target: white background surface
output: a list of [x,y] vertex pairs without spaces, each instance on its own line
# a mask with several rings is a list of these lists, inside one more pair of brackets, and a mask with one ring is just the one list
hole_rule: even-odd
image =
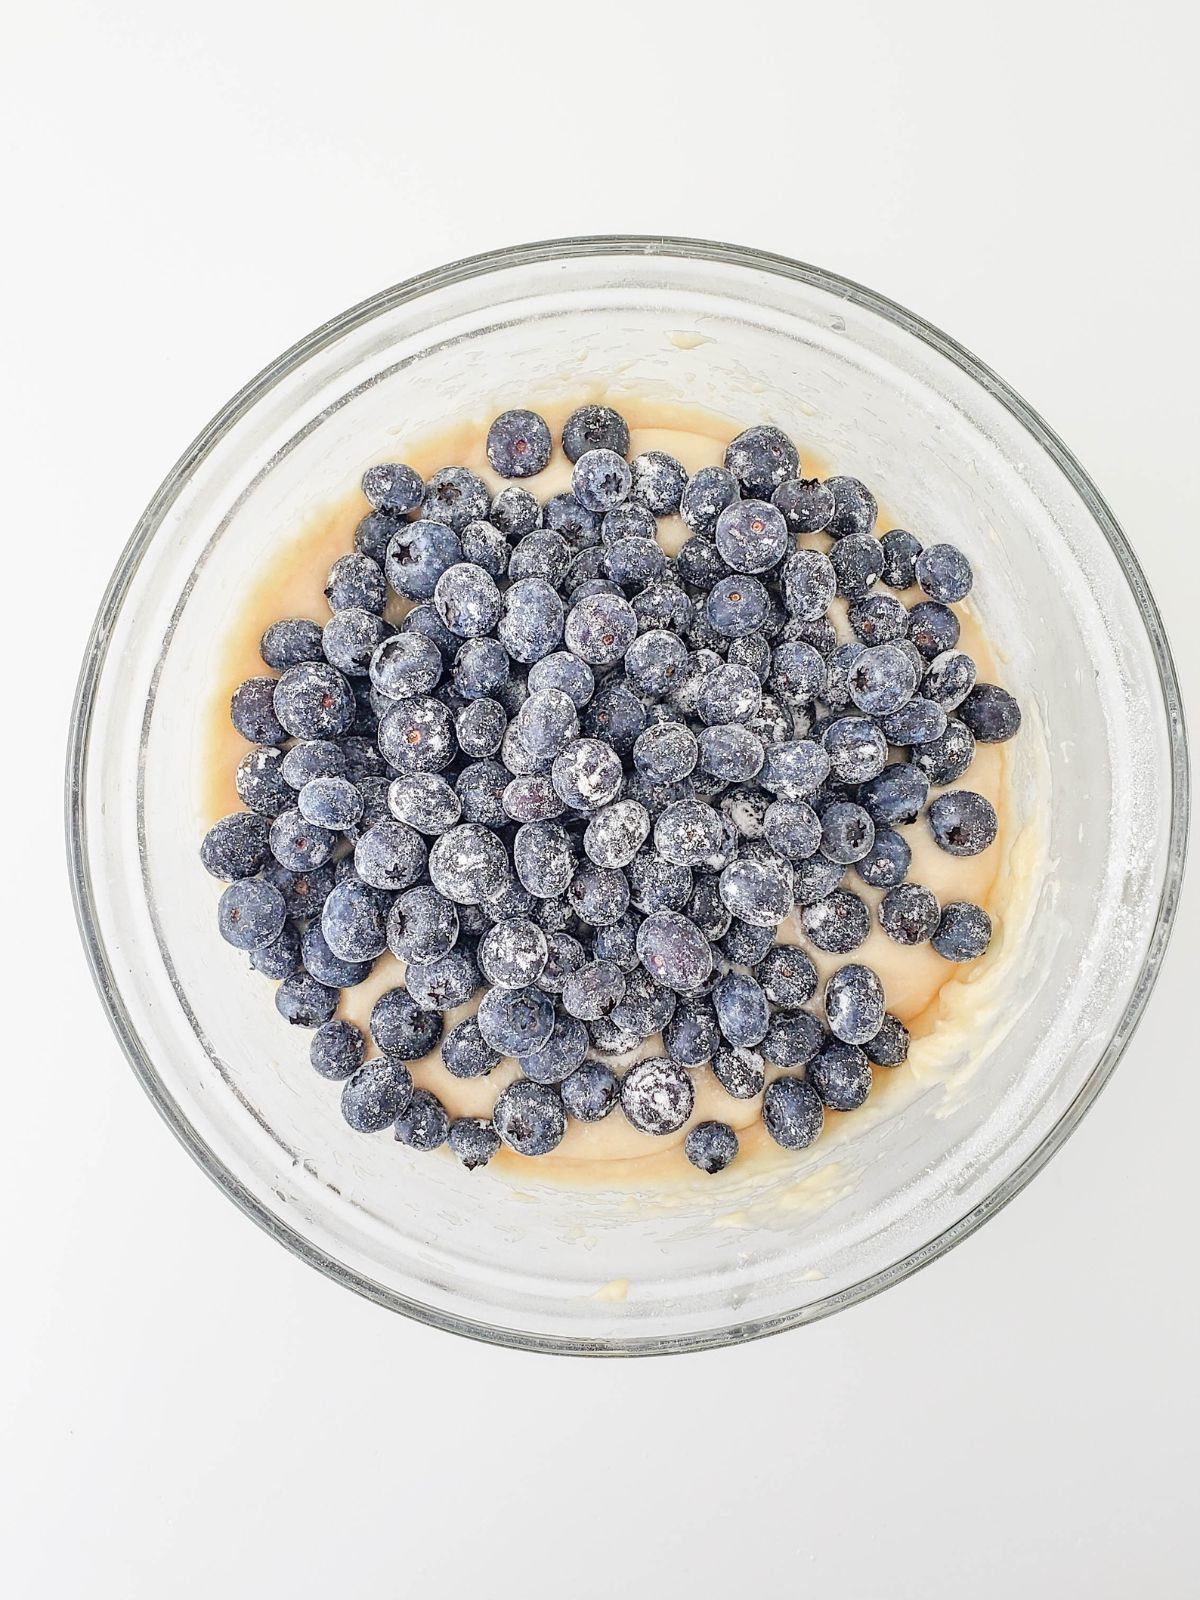
[[894,5],[673,7],[426,4],[96,3],[14,7],[6,20],[0,123],[7,176],[4,444],[7,901],[1,1169],[5,1306],[0,1322],[0,1581],[12,1597],[460,1596],[812,1594],[836,1600],[1195,1593],[1196,1449],[1197,896],[1193,882],[1154,1003],[1123,1066],[1078,1134],[1027,1192],[962,1249],[874,1302],[814,1327],[746,1348],[670,1361],[591,1364],[504,1354],[411,1325],[332,1286],[250,1226],[176,1147],[126,1068],[88,983],[68,907],[58,823],[60,755],[79,652],[105,580],[144,502],[182,447],[237,386],[310,327],[376,289],[444,260],[519,239],[608,231],[689,233],[766,246],[856,277],[925,314],[1002,372],[1071,443],[1123,522],[1163,606],[1194,712],[1198,701],[1197,283],[1195,38],[1183,4]]

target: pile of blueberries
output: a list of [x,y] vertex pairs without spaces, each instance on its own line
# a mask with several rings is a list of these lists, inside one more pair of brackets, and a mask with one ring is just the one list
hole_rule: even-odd
[[[1003,688],[978,682],[952,607],[971,590],[972,569],[961,551],[896,529],[877,537],[875,499],[856,478],[803,479],[796,447],[774,426],[753,426],[730,443],[722,465],[689,474],[666,452],[629,456],[630,430],[614,409],[584,405],[562,429],[572,488],[543,502],[514,480],[493,497],[477,473],[450,465],[425,480],[403,463],[372,466],[362,484],[371,509],[328,577],[329,621],[279,620],[260,646],[269,671],[233,694],[231,720],[253,746],[236,769],[241,810],[216,822],[201,846],[206,869],[229,883],[218,904],[221,934],[278,985],[275,1002],[286,1020],[314,1030],[310,1058],[321,1075],[341,1081],[346,1122],[426,1151],[447,1143],[468,1168],[483,1165],[503,1144],[528,1157],[554,1150],[571,1118],[595,1122],[616,1110],[651,1136],[679,1130],[694,1111],[693,1069],[707,1065],[731,1097],[759,1100],[766,1130],[786,1150],[803,1149],[821,1133],[826,1110],[849,1111],[866,1100],[873,1070],[904,1062],[910,1039],[869,966],[849,960],[831,974],[813,1011],[819,976],[803,946],[776,944],[776,928],[794,910],[812,947],[850,957],[871,931],[872,911],[853,879],[885,891],[875,914],[886,935],[960,963],[982,955],[992,934],[986,912],[907,881],[911,851],[900,828],[919,819],[952,856],[973,856],[994,841],[998,821],[987,799],[956,784],[982,741],[1008,740],[1020,727],[1019,707]],[[522,1075],[498,1096],[492,1119],[450,1118],[436,1095],[414,1087],[408,1065],[438,1045],[447,1070],[468,1079],[515,1057]],[[552,456],[551,430],[535,412],[508,410],[488,432],[488,460],[507,481],[536,476]],[[380,996],[369,1018],[374,1059],[359,1029],[335,1016],[341,990],[362,982],[387,948],[407,964],[405,984]],[[739,1151],[731,1126],[708,1120],[688,1131],[686,1157],[706,1173],[724,1169]],[[657,518],[679,515],[691,535],[671,560],[657,542]],[[657,1034],[664,1049],[620,1073],[611,1065]],[[444,1014],[483,991],[477,1014],[444,1033]],[[391,593],[414,602],[397,629],[384,619]],[[853,639],[841,643],[829,611],[841,596]]]

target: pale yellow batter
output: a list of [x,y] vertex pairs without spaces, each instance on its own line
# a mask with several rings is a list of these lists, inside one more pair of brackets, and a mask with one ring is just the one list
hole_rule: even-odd
[[[902,830],[913,852],[909,881],[926,885],[943,901],[968,899],[987,908],[997,931],[989,955],[963,968],[942,959],[929,945],[903,948],[876,926],[851,959],[873,966],[884,984],[888,1007],[909,1026],[915,1043],[938,1029],[961,1024],[970,1010],[967,991],[1000,956],[1006,900],[1003,868],[1011,843],[1004,746],[979,745],[974,762],[959,783],[990,798],[1000,818],[1000,836],[990,849],[973,858],[954,858],[935,845],[923,818]],[[229,697],[242,680],[265,671],[258,648],[265,627],[283,617],[306,617],[323,623],[330,614],[323,590],[329,567],[353,546],[354,527],[369,507],[358,491],[317,515],[264,570],[232,626],[202,727],[207,788],[200,798],[202,827],[239,807],[233,772],[247,745],[228,720]],[[555,1152],[534,1162],[503,1150],[492,1165],[544,1180],[641,1187],[696,1178],[678,1150],[688,1130],[655,1139],[632,1128],[618,1109],[597,1125],[568,1121],[567,1134]],[[609,400],[631,424],[631,455],[658,448],[676,457],[690,472],[722,462],[725,446],[742,426],[694,408],[588,392],[556,405],[538,404],[556,439],[569,412],[584,401]],[[398,441],[379,458],[405,461],[426,476],[446,464],[467,465],[496,489],[504,486],[487,461],[484,444],[488,421],[507,405],[534,403],[521,398],[501,401],[481,416],[419,439]],[[790,1160],[774,1146],[761,1123],[758,1100],[740,1101],[728,1096],[706,1068],[693,1072],[697,1100],[691,1122],[720,1119],[737,1128],[743,1151],[733,1170],[745,1175],[747,1162]],[[436,1053],[412,1065],[415,1083],[436,1093],[452,1115],[489,1116],[498,1093],[519,1074],[515,1061],[504,1061],[484,1079],[460,1080],[448,1074]],[[404,964],[386,952],[366,982],[344,993],[339,1013],[365,1030],[374,999],[403,980]],[[955,607],[962,625],[961,647],[975,657],[981,681],[1000,681],[986,640],[968,602]],[[557,448],[546,470],[523,483],[542,499],[569,487],[571,464]],[[659,520],[659,542],[672,555],[690,534],[679,518]],[[908,1067],[875,1071],[874,1099],[910,1071]],[[807,947],[823,978],[844,960]],[[814,460],[799,439],[804,474],[827,475],[828,465]],[[779,931],[780,942],[803,942],[794,916]],[[843,637],[853,637],[839,601],[830,614]],[[855,880],[853,890],[874,907],[882,894]],[[662,1050],[658,1036],[644,1043],[628,1060]],[[393,597],[388,616],[398,622],[410,603]],[[448,1015],[447,1028],[473,1012],[473,1002]],[[881,506],[880,531],[898,522]],[[818,534],[802,542],[826,549],[830,540]],[[313,1093],[329,1090],[314,1079]]]

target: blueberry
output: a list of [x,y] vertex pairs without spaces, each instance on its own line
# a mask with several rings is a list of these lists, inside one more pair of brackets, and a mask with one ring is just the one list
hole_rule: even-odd
[[922,601],[909,610],[909,639],[923,658],[929,660],[957,645],[960,634],[960,625],[957,617],[947,606],[935,601]]
[[652,699],[660,698],[669,688],[673,679],[683,670],[688,657],[687,648],[677,635],[665,630],[653,629],[642,633],[631,642],[625,656],[625,670],[628,680],[634,691]]
[[508,571],[511,551],[508,540],[504,533],[487,521],[473,521],[461,532],[460,539],[464,561],[481,569],[493,579],[502,578]]
[[878,1032],[885,1014],[884,988],[875,972],[867,966],[851,963],[838,968],[827,981],[824,993],[824,1007],[830,1031],[836,1039],[851,1045],[862,1045]]
[[551,899],[564,893],[575,873],[575,859],[569,836],[559,823],[552,821],[535,821],[518,827],[513,846],[513,861],[518,878],[525,888],[542,899]]
[[399,463],[383,463],[368,468],[362,477],[362,490],[370,504],[376,509],[397,516],[404,515],[420,506],[426,486],[419,474],[409,466]]
[[764,573],[777,565],[787,552],[789,544],[788,531],[782,514],[766,501],[750,499],[736,502],[722,511],[716,525],[715,541],[719,552],[729,567],[738,573]]
[[596,1122],[602,1120],[614,1109],[620,1099],[620,1082],[611,1068],[599,1062],[587,1061],[562,1082],[560,1092],[564,1108],[569,1116],[581,1122]]
[[729,972],[719,979],[712,992],[712,1001],[722,1035],[730,1045],[742,1047],[757,1046],[766,1035],[770,1018],[766,995],[756,979],[746,974]]
[[795,1011],[804,1006],[816,991],[817,973],[811,960],[801,947],[790,945],[776,945],[767,951],[757,969],[757,977],[768,1000],[785,1011]]
[[442,834],[457,823],[461,814],[461,801],[448,782],[438,774],[415,772],[397,778],[389,785],[387,803],[392,818],[421,833],[432,836]]
[[315,1030],[310,1046],[310,1061],[315,1071],[326,1079],[341,1080],[347,1078],[362,1065],[365,1057],[365,1040],[360,1030],[349,1022],[336,1019],[323,1024]]
[[239,798],[244,805],[266,817],[274,817],[293,803],[294,795],[283,775],[284,755],[275,747],[261,747],[247,752],[239,761],[235,774],[235,786]]
[[634,766],[654,784],[673,783],[685,778],[694,770],[698,760],[699,748],[694,734],[682,724],[667,722],[648,728],[637,737],[632,750]]
[[547,952],[546,961],[539,979],[539,986],[544,992],[561,995],[567,977],[582,966],[586,958],[582,945],[575,937],[562,932],[545,932],[543,929]]
[[568,976],[562,989],[562,1005],[569,1015],[584,1021],[593,1021],[609,1016],[625,995],[626,981],[621,968],[611,961],[590,961]]
[[724,466],[735,478],[743,495],[766,500],[787,481],[798,479],[800,468],[799,455],[794,445],[779,428],[763,424],[751,427],[734,438],[727,447],[724,458]]
[[709,1001],[699,1000],[678,1004],[672,1018],[663,1031],[664,1046],[670,1059],[680,1065],[687,1067],[699,1067],[710,1061],[720,1045],[721,1039],[715,1011]]
[[451,1121],[447,1138],[449,1147],[467,1170],[474,1170],[487,1164],[500,1148],[501,1141],[490,1122],[478,1118],[462,1117]]
[[652,450],[636,456],[630,464],[632,476],[631,498],[647,506],[655,516],[669,515],[678,511],[688,477],[686,470],[676,459],[663,451]]
[[386,550],[397,525],[397,519],[390,513],[371,512],[358,523],[354,535],[354,547],[356,551],[367,556],[381,565],[385,561]]
[[867,810],[877,828],[884,826],[889,827],[914,822],[927,801],[930,782],[916,762],[888,764],[878,775],[862,785],[858,792],[859,803]]
[[587,736],[602,739],[621,757],[628,757],[634,749],[636,741],[646,726],[646,713],[641,703],[633,693],[622,684],[610,682],[600,689],[588,707],[582,720],[583,731]]
[[725,509],[737,502],[739,495],[738,481],[727,468],[711,466],[702,468],[690,477],[682,494],[679,508],[682,519],[693,534],[709,536],[715,532],[718,518]]
[[833,546],[829,558],[836,574],[837,593],[852,600],[864,597],[880,577],[883,566],[883,556],[879,542],[873,536],[852,534],[842,539]]
[[547,775],[516,776],[505,788],[502,803],[505,814],[518,824],[555,818],[566,812],[564,804]]
[[399,1060],[377,1059],[365,1063],[347,1080],[342,1091],[341,1108],[344,1119],[355,1131],[369,1133],[381,1131],[407,1110],[412,1097],[412,1079],[408,1070]]
[[320,625],[307,619],[283,619],[269,626],[261,637],[260,652],[267,667],[280,672],[298,664],[323,660]]
[[772,494],[772,502],[783,515],[789,531],[795,534],[810,534],[824,531],[833,519],[836,503],[832,490],[819,480],[793,477],[781,482]]
[[511,551],[508,569],[510,583],[528,577],[537,577],[546,580],[558,590],[578,557],[561,533],[543,528],[523,537]]
[[774,648],[771,659],[770,682],[772,690],[802,704],[810,704],[823,695],[827,680],[827,667],[819,652],[806,642],[795,640],[786,640]]
[[607,448],[596,448],[584,452],[575,462],[571,480],[573,495],[586,509],[594,513],[607,513],[628,499],[632,485],[632,471],[621,454]]
[[494,989],[483,996],[477,1015],[477,1022],[483,1038],[503,1055],[520,1056],[531,1054],[548,1041],[554,1028],[554,1009],[552,1001],[536,988]]
[[759,630],[765,621],[770,607],[767,591],[756,577],[739,575],[729,576],[718,581],[709,593],[705,605],[705,614],[710,624],[722,638],[734,639]]
[[465,467],[449,466],[439,470],[429,478],[421,508],[422,518],[444,524],[456,532],[460,531],[471,521],[486,518],[489,509],[490,497],[486,484],[474,473]]
[[362,982],[370,974],[372,962],[346,961],[331,950],[325,938],[319,921],[314,919],[305,927],[300,943],[302,962],[305,969],[320,982],[334,988],[349,988]]
[[675,1132],[685,1124],[692,1112],[695,1099],[694,1086],[685,1069],[664,1057],[652,1057],[639,1062],[627,1072],[621,1085],[620,1099],[623,1112],[631,1124],[641,1132],[660,1136]]
[[518,1154],[529,1157],[549,1154],[561,1141],[565,1131],[565,1115],[559,1093],[555,1087],[524,1079],[519,1079],[503,1090],[497,1099],[493,1113],[493,1124],[502,1141]]
[[976,959],[985,953],[991,941],[992,925],[989,916],[981,907],[969,902],[953,902],[944,907],[939,924],[931,938],[932,947],[947,960],[964,961]]
[[[756,786],[748,786],[728,791],[720,800],[719,808],[738,836],[750,839],[761,839],[764,835],[766,815],[771,803],[771,797]],[[776,850],[780,854],[787,854],[782,850]]]
[[732,920],[732,914],[720,899],[719,880],[716,874],[695,875],[693,888],[684,908],[685,913],[711,942],[721,939],[728,930]]
[[847,537],[872,535],[877,515],[877,506],[873,495],[859,480],[845,475],[826,480],[826,486],[834,499],[834,511],[825,529],[838,541]]
[[218,926],[222,937],[237,949],[251,951],[273,942],[283,930],[286,912],[283,896],[271,883],[247,876],[232,883],[221,894],[218,910]]
[[631,538],[639,538],[645,541],[655,541],[657,534],[657,522],[652,512],[645,506],[637,502],[625,500],[605,512],[601,524],[601,543],[606,546]]
[[911,533],[903,529],[893,529],[882,536],[880,541],[884,556],[883,582],[893,589],[903,590],[912,587],[916,581],[916,562],[922,551],[922,544]]
[[807,1081],[825,1107],[837,1111],[850,1111],[862,1105],[868,1096],[872,1083],[870,1064],[862,1049],[855,1045],[833,1038],[807,1067]]
[[363,882],[377,889],[395,891],[406,889],[424,876],[427,854],[423,839],[416,831],[400,821],[388,817],[367,829],[359,838],[354,851],[355,869]]
[[445,522],[423,519],[400,524],[388,544],[384,564],[387,580],[398,594],[414,600],[428,601],[432,596],[438,580],[445,571],[462,560],[462,548],[458,536]]
[[487,434],[486,449],[490,464],[499,475],[508,479],[526,478],[541,472],[549,462],[552,450],[552,442],[549,428],[541,416],[529,410],[515,409],[504,412],[493,421]]
[[454,724],[455,736],[462,754],[472,758],[480,758],[494,755],[500,748],[507,726],[507,718],[500,703],[489,696],[470,702],[457,713]]
[[327,864],[317,868],[294,871],[275,865],[267,868],[266,875],[284,895],[288,917],[302,919],[319,915],[325,900],[335,883],[335,871],[332,865]]
[[837,590],[837,573],[830,558],[821,551],[802,549],[789,556],[782,566],[781,576],[784,599],[788,613],[795,619],[813,621],[823,617]]
[[864,644],[873,645],[898,641],[907,637],[909,614],[904,605],[895,597],[878,593],[869,593],[865,597],[854,600],[848,608],[848,619],[856,635]]
[[428,885],[419,885],[399,895],[392,903],[387,915],[386,934],[388,946],[396,956],[408,962],[429,962],[448,954],[456,944],[459,932],[459,919],[453,904]]
[[436,839],[429,852],[428,870],[433,886],[448,899],[460,905],[475,905],[494,896],[504,885],[510,875],[508,856],[502,841],[488,828],[476,823],[463,823],[449,830]]
[[829,757],[834,777],[846,783],[855,784],[865,782],[877,776],[887,764],[888,741],[878,727],[864,716],[845,716],[832,721],[823,733],[822,744]]
[[491,697],[510,681],[511,666],[507,653],[497,639],[478,638],[465,641],[456,653],[452,670],[455,687],[467,701]]
[[763,1122],[770,1137],[784,1149],[799,1150],[811,1145],[820,1135],[824,1122],[824,1109],[815,1089],[807,1082],[791,1077],[780,1077],[767,1086],[763,1100]]
[[386,1057],[401,1061],[417,1060],[432,1050],[442,1034],[442,1019],[435,1010],[422,1008],[405,988],[396,987],[379,995],[373,1006],[369,1020],[370,1035],[376,1046]]
[[435,1150],[446,1142],[449,1129],[449,1117],[441,1101],[428,1090],[414,1088],[408,1107],[395,1121],[395,1138],[410,1148],[421,1151]]
[[326,739],[347,732],[355,716],[355,699],[349,684],[340,671],[324,662],[304,662],[288,669],[275,684],[273,701],[275,715],[286,734],[305,740]]
[[901,1020],[888,1012],[879,1030],[862,1048],[867,1058],[872,1064],[885,1067],[899,1066],[907,1059],[910,1042],[909,1031]]
[[929,663],[921,686],[923,697],[939,706],[947,713],[956,709],[972,690],[976,677],[976,666],[971,656],[959,650],[953,649],[941,653]]
[[801,924],[807,940],[821,950],[835,954],[848,954],[864,942],[870,931],[870,913],[865,903],[850,891],[834,889],[822,899],[805,906],[801,913]]
[[881,715],[897,710],[911,699],[916,687],[918,672],[898,643],[889,643],[861,650],[845,674],[849,697],[859,709],[872,715]]
[[844,864],[851,864],[864,858],[873,847],[875,830],[871,817],[862,807],[852,802],[837,801],[826,809],[821,818],[821,850],[832,861]]
[[363,796],[357,787],[344,777],[331,776],[311,779],[295,796],[296,806],[303,821],[331,830],[344,832],[354,827],[363,814]]
[[872,849],[853,865],[859,877],[870,886],[887,889],[901,883],[907,874],[911,859],[911,849],[902,835],[888,827],[876,827]]
[[521,1054],[518,1060],[522,1073],[532,1081],[544,1084],[559,1084],[574,1073],[583,1062],[589,1042],[588,1031],[579,1019],[569,1016],[557,1018],[548,1039],[537,1048]]
[[934,601],[949,603],[962,601],[970,591],[973,580],[973,573],[967,557],[953,545],[942,543],[926,547],[916,559],[915,566],[916,581],[924,592]]
[[486,520],[502,534],[511,539],[520,538],[537,527],[541,514],[541,506],[536,497],[527,490],[515,485],[511,485],[502,489],[493,500]]
[[729,1125],[718,1121],[704,1121],[689,1130],[684,1142],[684,1151],[689,1162],[703,1172],[713,1174],[720,1172],[736,1158],[739,1150],[738,1136]]
[[541,928],[526,918],[513,918],[497,922],[479,942],[477,957],[480,970],[489,983],[497,987],[510,988],[523,988],[538,981],[546,961],[547,950],[545,936]]
[[599,960],[612,961],[624,971],[629,972],[639,964],[636,948],[636,933],[639,920],[628,912],[618,921],[595,930],[592,947],[595,958]]
[[279,864],[293,871],[302,872],[323,865],[332,855],[337,842],[337,834],[328,829],[306,822],[297,808],[291,808],[277,815],[270,827],[270,846],[272,855]]
[[254,970],[269,978],[279,981],[292,975],[300,968],[300,939],[294,924],[286,921],[276,938],[250,952],[250,964]]
[[736,918],[756,926],[772,928],[779,924],[791,909],[793,897],[792,871],[788,863],[779,858],[760,860],[743,856],[724,868],[720,878],[720,894],[723,902]]
[[[463,821],[489,829],[500,827],[508,820],[503,808],[503,798],[510,776],[507,769],[495,761],[483,760],[466,765],[454,781],[454,788],[462,806]],[[494,892],[499,889],[500,883],[490,885]]]
[[947,714],[942,705],[918,695],[899,709],[880,718],[880,727],[888,743],[909,747],[924,744],[937,739],[946,731]]
[[387,904],[375,889],[355,878],[347,878],[331,890],[321,911],[321,929],[330,950],[343,960],[358,963],[371,961],[387,947]]
[[587,451],[598,449],[610,450],[623,457],[628,453],[630,442],[629,427],[619,413],[607,406],[589,403],[574,410],[564,425],[562,436],[563,449],[570,462],[576,462]]
[[588,859],[598,866],[606,868],[621,868],[627,866],[637,854],[650,831],[650,819],[644,807],[634,800],[620,800],[604,808],[591,817],[584,834],[583,845]]
[[356,550],[337,559],[330,570],[324,592],[332,611],[359,610],[382,616],[387,598],[387,585],[384,573],[379,562]]
[[450,665],[460,647],[461,641],[448,630],[430,601],[424,601],[413,606],[404,617],[400,625],[401,632],[418,634],[437,648],[444,664]]
[[936,843],[951,855],[964,857],[978,855],[995,840],[999,828],[995,809],[985,797],[968,790],[952,790],[939,795],[930,805],[928,816],[931,830]]
[[942,786],[953,782],[969,768],[975,756],[975,738],[964,721],[951,717],[942,735],[929,741],[920,743],[912,748],[911,757],[913,765],[924,774],[931,785]]
[[679,578],[697,590],[708,591],[721,578],[729,575],[729,568],[713,542],[708,537],[696,536],[687,541],[681,548],[676,558],[676,571]]
[[597,594],[587,596],[572,607],[565,624],[565,642],[572,653],[593,666],[611,666],[622,657],[638,633],[636,614],[628,601],[618,595]]
[[714,867],[724,866],[728,861],[730,838],[725,821],[712,807],[698,802],[683,801],[667,806],[657,819],[654,829],[654,846],[660,857],[677,865],[694,866],[707,864]]
[[1013,737],[1021,727],[1021,711],[1016,701],[1004,688],[984,683],[975,685],[959,706],[959,716],[976,740],[986,743],[1004,742]]
[[807,1066],[822,1048],[827,1037],[825,1030],[816,1018],[804,1011],[794,1015],[776,1015],[762,1044],[762,1053],[769,1060],[784,1070],[792,1070]]
[[775,927],[761,927],[734,917],[728,930],[721,942],[721,950],[728,960],[748,966],[755,966],[763,957],[774,941]]
[[792,800],[807,799],[816,793],[829,775],[831,768],[830,758],[821,745],[811,740],[785,740],[773,744],[767,749],[764,763],[759,774],[759,784],[778,798]]
[[452,720],[445,706],[430,697],[414,696],[391,704],[380,720],[378,735],[379,750],[387,761],[400,773],[441,771],[449,765],[456,751]]
[[279,746],[291,730],[281,723],[274,701],[277,687],[281,680],[261,675],[243,682],[233,694],[230,705],[230,716],[236,730],[245,738],[254,744]]
[[529,667],[528,686],[531,695],[551,690],[564,695],[570,700],[577,711],[586,707],[595,692],[595,677],[588,665],[567,651],[558,651],[542,658]]
[[332,1018],[339,1000],[339,991],[323,984],[304,971],[298,970],[280,982],[275,994],[275,1005],[281,1016],[291,1025],[312,1028],[318,1027]]
[[586,813],[597,811],[615,799],[620,789],[623,775],[620,758],[608,743],[596,738],[580,738],[570,742],[554,759],[551,771],[555,789],[568,807]]
[[500,618],[502,607],[501,595],[493,577],[481,567],[469,562],[461,562],[447,568],[438,578],[433,593],[433,603],[441,619],[451,633],[458,637],[470,639],[483,637],[495,629]]
[[800,907],[811,906],[824,899],[838,887],[844,877],[846,869],[843,864],[832,862],[819,851],[812,856],[793,864],[793,890],[795,904]]
[[561,493],[548,500],[542,512],[542,520],[545,528],[561,536],[568,546],[577,550],[584,550],[600,544],[601,515],[580,504],[572,493]]
[[584,863],[577,871],[567,891],[567,898],[577,917],[591,927],[606,926],[618,921],[624,915],[629,903],[630,891],[628,880],[622,871]]
[[474,1018],[468,1018],[446,1033],[441,1042],[441,1055],[443,1063],[452,1076],[462,1079],[470,1079],[488,1075],[500,1061],[501,1055],[485,1041]]
[[513,659],[526,665],[554,652],[563,634],[564,607],[558,593],[545,579],[529,576],[513,583],[503,595],[503,612],[497,631],[499,639]]
[[708,978],[713,966],[713,953],[709,942],[694,924],[675,910],[659,910],[648,915],[638,929],[636,945],[639,958],[646,970],[660,986],[684,993],[696,989]]

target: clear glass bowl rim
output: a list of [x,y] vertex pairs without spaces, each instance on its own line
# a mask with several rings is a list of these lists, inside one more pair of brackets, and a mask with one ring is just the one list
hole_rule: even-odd
[[[677,1353],[744,1342],[816,1320],[873,1296],[928,1264],[975,1231],[1022,1190],[1073,1132],[1117,1066],[1144,1012],[1162,964],[1176,910],[1186,861],[1189,820],[1189,767],[1187,737],[1178,677],[1160,612],[1128,540],[1090,477],[1057,434],[1005,381],[958,342],[907,309],[851,279],[780,255],[722,242],[667,236],[604,235],[533,242],[478,254],[425,272],[379,292],[316,328],[256,375],[217,413],[175,463],[142,514],[109,580],[86,645],[70,720],[66,767],[66,843],[73,904],[93,980],[126,1057],[156,1109],[202,1169],[246,1215],[308,1264],[373,1301],[433,1326],[485,1342],[544,1353],[617,1356]],[[199,1137],[179,1108],[144,1047],[123,1002],[101,934],[88,861],[85,801],[90,732],[112,626],[168,509],[214,446],[285,377],[322,349],[381,314],[437,290],[513,268],[550,265],[567,260],[628,256],[658,256],[754,270],[816,288],[878,315],[940,354],[1007,409],[1071,484],[1107,541],[1135,600],[1156,663],[1170,747],[1171,807],[1166,867],[1153,931],[1133,990],[1105,1050],[1075,1098],[1040,1144],[970,1212],[932,1240],[884,1270],[796,1311],[699,1334],[610,1342],[531,1334],[437,1311],[350,1270],[271,1214]]]

